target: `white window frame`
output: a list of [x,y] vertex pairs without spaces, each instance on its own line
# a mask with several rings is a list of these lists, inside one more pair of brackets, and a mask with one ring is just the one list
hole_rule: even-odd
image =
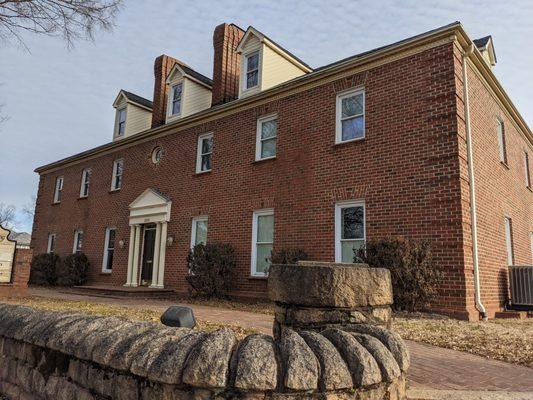
[[[206,173],[212,171],[213,165],[213,156],[214,140],[214,136],[212,132],[210,133],[206,133],[198,136],[197,147],[196,171],[197,174]],[[211,138],[209,137],[213,138],[213,148],[212,148],[210,153],[202,153],[202,143],[204,139],[206,139]],[[207,170],[202,170],[202,156],[207,155],[210,154],[211,156],[211,168]]]
[[508,160],[507,155],[507,146],[506,139],[505,124],[503,120],[499,118],[497,118],[497,132],[499,151],[499,156],[500,162],[506,165],[507,165]]
[[507,253],[507,262],[508,266],[514,265],[514,258],[513,243],[512,220],[510,217],[506,216],[505,215],[504,219],[505,241]]
[[[273,121],[274,120],[278,120],[278,114],[271,114],[258,118],[257,122],[256,133],[256,149],[255,160],[258,161],[276,158],[277,154],[277,140],[278,134],[279,124],[277,124],[276,135],[275,137],[266,139],[262,139],[261,135],[262,133],[262,125],[267,122]],[[261,156],[262,150],[262,144],[264,140],[271,140],[276,139],[276,154],[273,156],[263,157]]]
[[55,251],[56,243],[56,234],[54,233],[50,233],[48,234],[47,253],[52,253]]
[[335,204],[335,214],[334,218],[335,222],[335,263],[343,263],[342,258],[342,211],[344,208],[359,207],[363,207],[363,239],[355,239],[358,240],[363,240],[364,243],[366,243],[366,208],[364,200],[354,200],[350,201],[345,201],[339,202]]
[[267,209],[256,210],[253,212],[252,231],[252,240],[251,263],[251,268],[250,272],[252,277],[265,277],[269,275],[266,273],[259,272],[256,270],[257,266],[257,244],[274,244],[274,240],[271,242],[262,242],[258,243],[257,238],[258,220],[259,216],[274,216],[274,229],[275,227],[275,223],[274,208],[269,208]]
[[[184,100],[185,80],[181,79],[176,81],[168,83],[170,87],[167,104],[167,119],[180,117],[183,111]],[[178,113],[173,113],[173,103],[174,89],[179,85],[181,85],[180,109]]]
[[524,151],[524,159],[525,179],[525,183],[527,188],[531,188],[531,174],[530,170],[529,153],[526,151]]
[[[116,191],[121,189],[122,188],[123,176],[124,164],[124,160],[122,159],[117,159],[113,161],[112,179],[111,184],[111,191]],[[120,176],[120,185],[116,187],[116,180],[117,176]],[[119,175],[117,174],[118,168],[118,164],[121,164],[121,174]]]
[[[193,217],[192,222],[191,235],[191,239],[190,246],[192,250],[196,244],[196,240],[197,226],[198,222],[207,222],[208,226],[208,233],[209,229],[209,225],[208,216],[204,215],[201,216]],[[206,238],[206,243],[207,241],[207,236]]]
[[[259,90],[261,86],[262,72],[262,49],[259,47],[249,50],[242,58],[243,64],[241,69],[242,73],[242,93],[250,91]],[[257,85],[250,87],[247,86],[247,73],[249,72],[247,69],[248,62],[248,58],[249,58],[256,54],[258,55],[257,78]]]
[[[78,251],[82,252],[83,242],[83,230],[79,229],[77,229],[74,234],[73,253],[74,254],[76,254]],[[78,244],[80,236],[81,233],[82,239],[82,245],[78,250]]]
[[88,197],[89,193],[90,177],[91,173],[91,169],[90,168],[86,168],[82,170],[82,175],[80,189],[80,198],[83,198]]
[[56,176],[54,195],[54,203],[59,203],[61,202],[63,186],[64,182],[64,177],[62,176],[58,176],[57,178]]
[[[366,138],[366,96],[364,87],[358,87],[344,91],[336,95],[336,133],[335,142],[336,144],[362,140]],[[363,119],[363,136],[359,138],[350,139],[346,140],[342,140],[342,101],[344,98],[351,97],[362,93],[363,97],[363,111],[362,115]],[[360,115],[356,115],[349,118],[354,118]]]
[[[116,227],[112,226],[108,227],[106,227],[104,241],[104,252],[103,257],[102,272],[105,273],[111,273],[112,271],[112,267],[111,269],[107,269],[108,256],[108,252],[110,249],[108,246],[109,237],[110,235],[110,231],[114,230],[115,232],[115,246],[116,246],[117,237],[116,232]],[[113,247],[113,253],[114,251],[115,253],[116,247]],[[115,255],[114,253],[113,258]]]
[[[127,105],[124,106],[117,109],[117,111],[115,134],[116,137],[124,137],[126,132],[127,114]],[[124,128],[124,132],[120,134],[120,115],[123,110],[124,114],[124,122],[123,124]]]

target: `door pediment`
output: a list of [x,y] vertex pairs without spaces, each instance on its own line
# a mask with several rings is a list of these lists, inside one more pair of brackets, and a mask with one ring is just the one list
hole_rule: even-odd
[[169,221],[172,202],[164,195],[156,190],[151,188],[146,190],[140,195],[129,205],[130,211],[130,225]]

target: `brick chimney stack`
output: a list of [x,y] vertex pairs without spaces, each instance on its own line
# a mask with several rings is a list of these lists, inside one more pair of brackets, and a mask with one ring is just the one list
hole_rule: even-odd
[[240,60],[240,55],[236,53],[236,49],[245,32],[236,25],[223,23],[217,26],[214,31],[213,40],[214,52],[213,75],[212,106],[232,101],[238,98],[239,88]]
[[154,84],[153,105],[152,128],[154,128],[165,124],[166,116],[166,102],[168,89],[166,84],[166,80],[173,67],[178,60],[175,59],[166,55],[161,55],[155,59],[154,66]]

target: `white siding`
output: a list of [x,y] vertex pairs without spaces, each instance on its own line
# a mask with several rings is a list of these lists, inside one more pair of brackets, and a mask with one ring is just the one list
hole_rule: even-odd
[[182,117],[187,116],[193,114],[211,107],[212,94],[210,89],[191,80],[186,78],[184,82],[183,105],[183,110]]
[[136,133],[141,132],[150,128],[152,119],[152,113],[146,109],[142,108],[128,102],[127,109],[126,122],[125,133],[125,137],[130,136]]
[[264,90],[282,83],[304,74],[305,72],[282,56],[277,53],[267,46],[263,45],[262,70],[261,90]]

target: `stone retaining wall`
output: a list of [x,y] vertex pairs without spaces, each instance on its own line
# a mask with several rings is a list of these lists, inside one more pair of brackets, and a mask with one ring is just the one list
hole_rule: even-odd
[[122,399],[126,400],[223,399],[327,399],[392,400],[405,398],[405,374],[409,364],[409,355],[400,337],[382,326],[354,323],[321,328],[315,323],[313,329],[297,328],[278,324],[276,337],[255,333],[239,341],[231,330],[225,329],[209,332],[180,328],[168,328],[156,323],[139,322],[115,317],[101,317],[62,312],[49,312],[16,305],[0,304],[0,390],[12,399],[69,400]]
[[0,297],[22,297],[27,295],[30,270],[30,264],[32,259],[33,251],[30,249],[17,248],[15,251],[13,265],[11,283],[0,284]]

